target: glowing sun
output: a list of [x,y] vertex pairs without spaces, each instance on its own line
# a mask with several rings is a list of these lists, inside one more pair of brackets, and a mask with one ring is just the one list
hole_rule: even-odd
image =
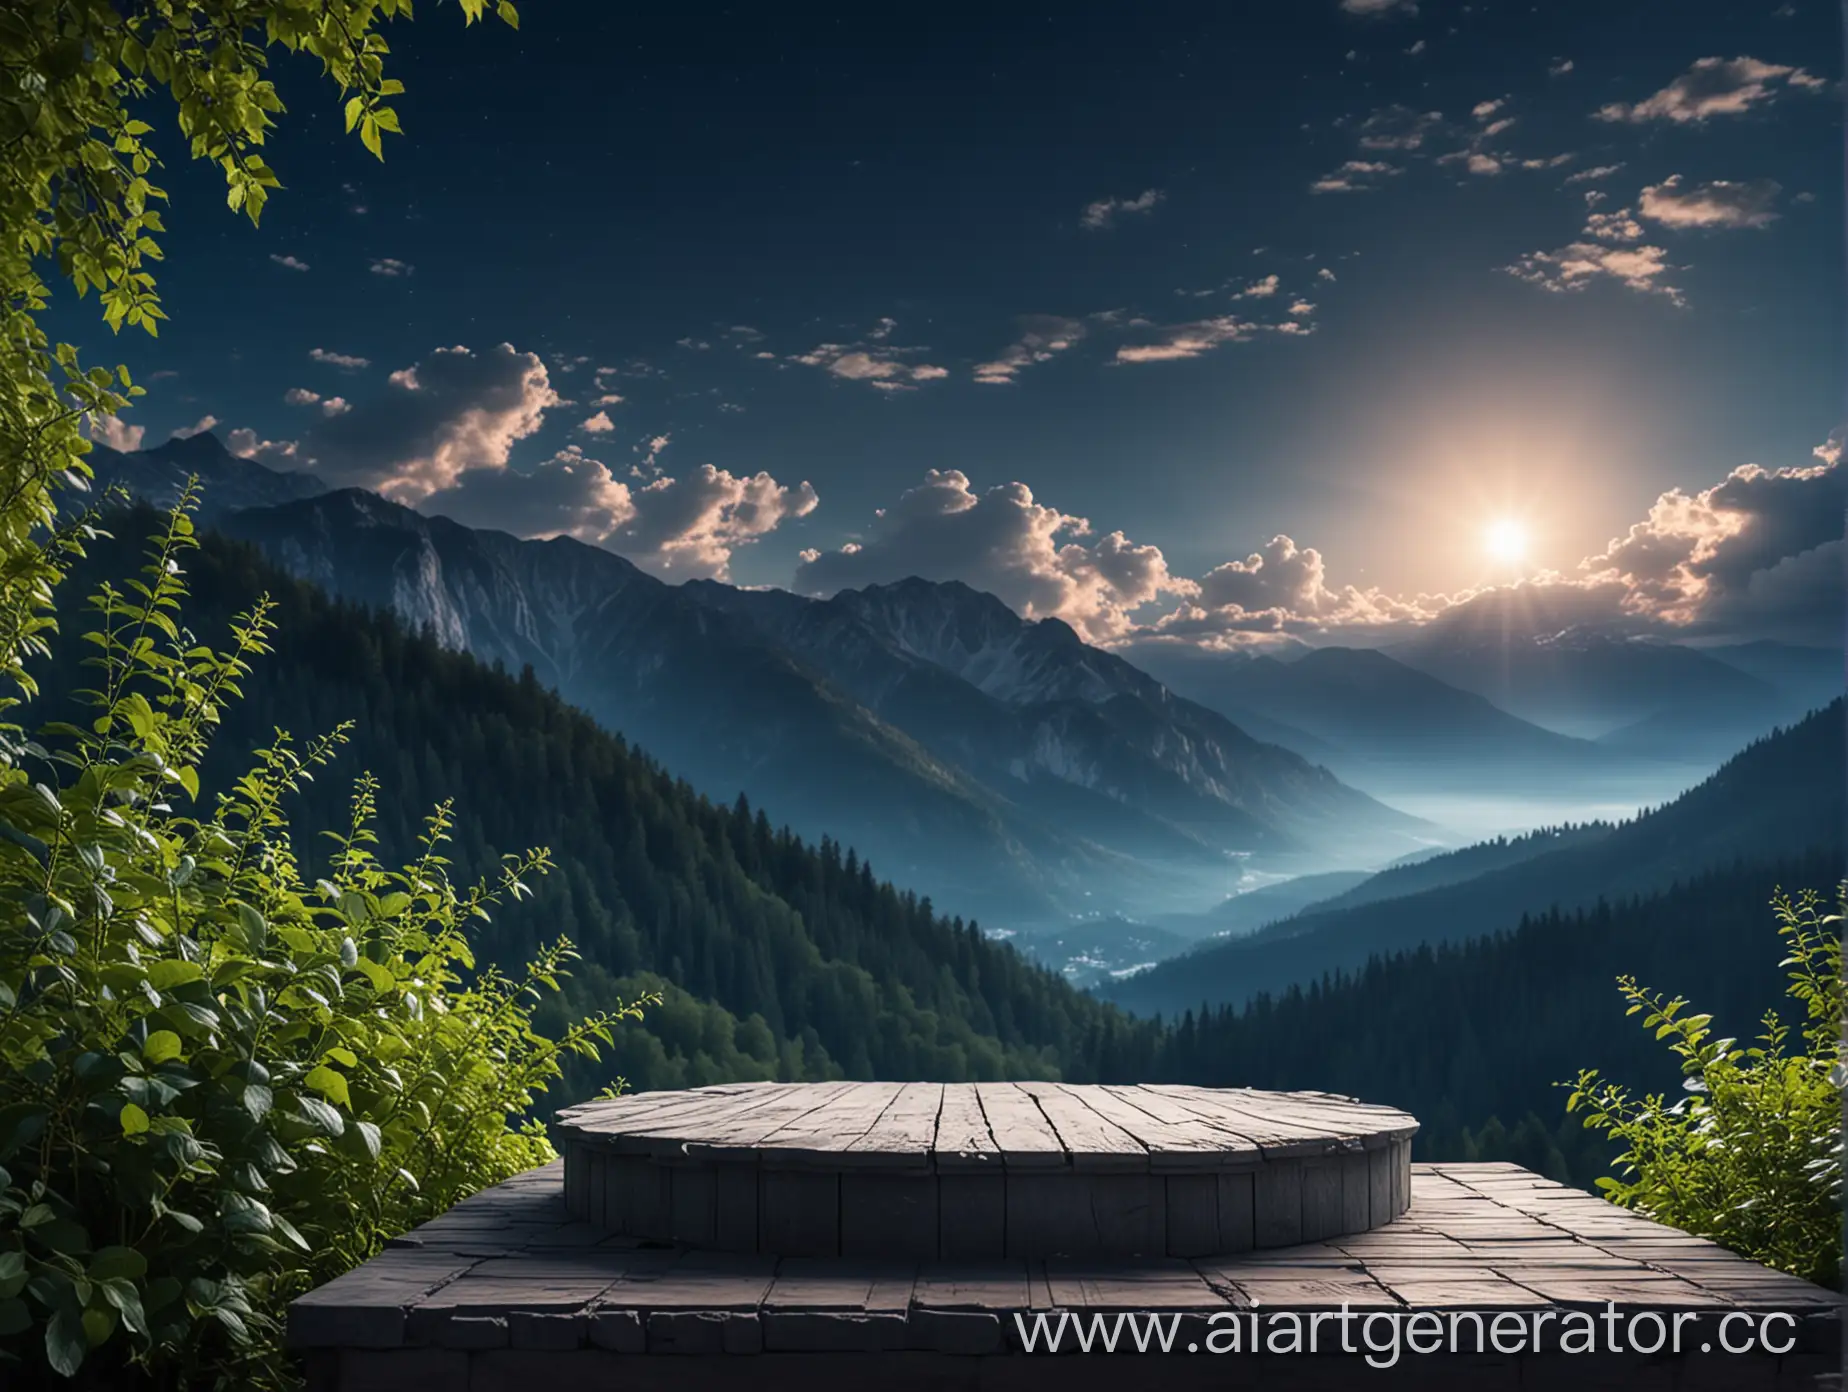
[[1517,563],[1526,557],[1529,543],[1528,530],[1524,524],[1514,518],[1500,518],[1491,523],[1484,534],[1484,545],[1489,555],[1496,560],[1505,563]]

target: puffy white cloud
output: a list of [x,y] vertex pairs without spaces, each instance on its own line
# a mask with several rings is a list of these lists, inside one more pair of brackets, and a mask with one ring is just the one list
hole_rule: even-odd
[[708,464],[681,479],[661,477],[639,488],[616,479],[605,464],[572,445],[532,469],[484,468],[466,470],[450,486],[423,499],[419,510],[452,518],[467,525],[500,529],[525,537],[569,536],[619,552],[640,566],[668,579],[726,578],[732,553],[776,529],[782,522],[812,513],[819,500],[808,482],[786,487],[765,472],[742,477]]
[[1107,197],[1088,204],[1081,214],[1080,223],[1086,229],[1096,231],[1108,229],[1123,215],[1149,214],[1165,198],[1162,190],[1151,188],[1132,198]]
[[[1754,586],[1764,586],[1766,576],[1821,548],[1836,547],[1831,602],[1840,604],[1842,577],[1839,561],[1844,510],[1848,508],[1848,477],[1839,465],[1839,444],[1835,456],[1806,467],[1769,470],[1754,464],[1737,468],[1722,483],[1691,495],[1676,488],[1660,496],[1644,520],[1580,566],[1592,581],[1618,581],[1625,587],[1627,612],[1679,627],[1707,627],[1725,619],[1737,622],[1754,603]],[[1788,600],[1788,587],[1782,580],[1774,587]]]
[[1617,243],[1632,243],[1642,240],[1647,233],[1628,207],[1605,213],[1593,213],[1588,216],[1585,232],[1601,241]]
[[[1651,245],[1611,245],[1598,242],[1578,241],[1554,251],[1530,253],[1503,270],[1553,293],[1577,292],[1602,279],[1611,279],[1638,293],[1657,294],[1677,305],[1686,304],[1683,292],[1664,278],[1671,269],[1664,248]],[[1619,213],[1599,216],[1620,219],[1626,215]],[[1622,224],[1612,223],[1613,230]]]
[[339,396],[324,397],[314,391],[303,388],[289,388],[284,395],[284,401],[288,404],[300,406],[317,405],[325,416],[334,416],[342,414],[352,409],[350,402]]
[[1576,66],[1572,59],[1556,59],[1548,66],[1548,75],[1552,77],[1562,77],[1572,72]]
[[461,346],[436,349],[419,362],[390,374],[389,389],[313,426],[299,442],[300,457],[331,486],[361,486],[409,505],[448,487],[469,470],[504,468],[514,444],[541,428],[545,411],[559,400],[539,357],[504,344],[481,354]]
[[993,360],[977,364],[974,370],[974,379],[977,383],[992,385],[1013,383],[1026,366],[1047,361],[1085,337],[1086,327],[1083,321],[1060,316],[1035,314],[1020,317],[1019,336]]
[[229,431],[225,444],[232,454],[282,470],[291,470],[300,466],[298,441],[263,439],[252,429],[240,427]]
[[583,421],[578,428],[588,433],[611,433],[615,428],[614,424],[606,411],[600,410]]
[[1280,535],[1243,560],[1224,563],[1199,579],[1194,597],[1149,627],[1149,634],[1217,646],[1237,644],[1243,635],[1381,630],[1400,624],[1425,622],[1453,602],[1446,596],[1422,596],[1409,600],[1392,597],[1377,589],[1329,586],[1324,559],[1316,549],[1300,547],[1291,537]]
[[1665,121],[1678,124],[1699,124],[1715,116],[1742,114],[1774,100],[1779,92],[1791,89],[1814,92],[1826,86],[1823,80],[1795,67],[1768,63],[1744,55],[1730,60],[1711,56],[1696,61],[1689,70],[1646,99],[1633,104],[1613,103],[1600,108],[1594,115],[1603,121],[1638,123]]
[[1236,299],[1259,298],[1268,298],[1277,294],[1281,286],[1280,276],[1271,274],[1249,284],[1232,296]]
[[197,420],[193,425],[179,428],[173,431],[171,438],[184,440],[210,431],[219,424],[218,418],[211,414],[206,414]]
[[1642,190],[1639,206],[1643,217],[1672,228],[1766,228],[1779,217],[1773,206],[1782,186],[1768,178],[1744,182],[1716,181],[1688,185],[1679,174]]
[[388,278],[401,278],[414,274],[414,266],[396,258],[386,257],[373,260],[369,267],[371,273]]
[[306,272],[311,269],[310,265],[291,254],[287,255],[271,253],[268,258],[274,263],[287,269],[299,272]]
[[894,392],[914,390],[917,384],[945,378],[949,372],[941,366],[907,360],[928,350],[918,347],[899,347],[886,342],[895,324],[892,320],[881,320],[866,342],[854,344],[823,343],[806,353],[791,356],[790,361],[823,369],[833,376],[848,381],[861,382],[883,391]]
[[87,420],[88,433],[92,439],[112,449],[122,452],[131,452],[141,449],[147,427],[137,424],[131,425],[114,416],[89,416]]
[[959,580],[995,595],[1028,618],[1059,617],[1092,641],[1110,640],[1131,630],[1130,612],[1159,597],[1189,595],[1194,586],[1170,574],[1159,547],[1135,544],[1118,531],[1094,539],[1089,522],[1037,502],[1025,483],[1006,483],[977,494],[966,474],[953,470],[930,470],[923,483],[905,492],[895,505],[881,512],[867,537],[830,552],[805,551],[795,579],[796,588],[814,594],[916,576],[936,580]]
[[1566,177],[1564,184],[1572,185],[1599,180],[1610,176],[1620,171],[1625,166],[1620,163],[1587,168]]
[[1403,172],[1400,167],[1381,161],[1348,160],[1334,171],[1311,184],[1311,193],[1337,193],[1367,191],[1377,188],[1384,179]]
[[339,353],[317,347],[310,350],[308,356],[313,361],[347,370],[357,370],[370,366],[370,360],[364,357]]

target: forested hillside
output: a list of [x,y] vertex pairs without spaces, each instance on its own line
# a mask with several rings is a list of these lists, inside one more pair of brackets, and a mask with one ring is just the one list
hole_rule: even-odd
[[1593,1065],[1631,1085],[1674,1093],[1679,1087],[1672,1054],[1626,1012],[1614,980],[1622,973],[1711,1013],[1721,1034],[1751,1040],[1767,1007],[1785,1006],[1781,947],[1769,902],[1776,889],[1828,891],[1844,873],[1840,851],[1820,850],[1779,863],[1712,871],[1660,893],[1565,914],[1556,910],[1524,917],[1513,933],[1377,956],[1363,968],[1241,1006],[1185,1013],[1162,1041],[1155,1071],[1164,1081],[1340,1091],[1409,1110],[1422,1121],[1416,1152],[1423,1159],[1510,1159],[1585,1186],[1608,1169],[1600,1144],[1563,1113],[1564,1093],[1554,1085]]
[[[351,777],[368,770],[382,781],[379,855],[390,863],[410,854],[427,810],[444,798],[456,802],[456,867],[472,876],[507,852],[549,846],[557,865],[530,902],[511,907],[482,931],[491,960],[524,962],[537,942],[564,933],[583,951],[566,1003],[630,995],[662,981],[678,988],[614,1054],[610,1069],[644,1088],[704,1083],[730,1077],[878,1076],[888,1078],[1090,1077],[1121,1035],[1150,1033],[931,905],[887,886],[850,849],[806,845],[745,804],[713,805],[527,677],[499,673],[371,612],[340,604],[268,567],[252,549],[210,537],[187,564],[193,591],[185,619],[200,636],[221,636],[228,618],[265,590],[279,601],[275,652],[258,660],[212,749],[204,786],[224,787],[279,727],[302,741],[352,720],[352,741],[300,801],[296,824],[317,829],[345,826]],[[67,583],[74,598],[102,578],[133,574],[151,513],[123,523]],[[46,719],[62,714],[58,692],[77,685],[78,644],[63,644],[38,708]],[[609,1080],[579,1072],[568,1090],[581,1095]]]

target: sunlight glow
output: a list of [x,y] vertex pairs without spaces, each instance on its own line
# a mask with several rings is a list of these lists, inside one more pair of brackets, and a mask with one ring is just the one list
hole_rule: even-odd
[[1526,526],[1518,520],[1511,518],[1501,518],[1491,523],[1484,536],[1485,548],[1494,559],[1506,563],[1520,562],[1527,553],[1529,538]]

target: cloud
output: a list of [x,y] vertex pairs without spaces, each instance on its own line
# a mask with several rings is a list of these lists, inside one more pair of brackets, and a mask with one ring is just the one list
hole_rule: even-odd
[[1547,69],[1549,77],[1562,77],[1572,72],[1575,67],[1574,61],[1570,59],[1554,59]]
[[268,258],[274,263],[285,268],[299,272],[306,272],[311,269],[310,265],[291,255],[282,255],[271,253]]
[[1336,170],[1313,183],[1310,191],[1314,193],[1334,193],[1368,191],[1379,187],[1379,181],[1402,172],[1400,168],[1385,162],[1356,160],[1348,160]]
[[1171,361],[1198,357],[1226,343],[1247,340],[1262,326],[1229,315],[1158,328],[1158,341],[1150,344],[1120,346],[1115,355],[1115,361],[1120,364]]
[[1340,0],[1340,10],[1351,15],[1366,16],[1403,15],[1414,18],[1419,12],[1417,0]]
[[287,440],[280,441],[263,439],[253,429],[240,427],[230,431],[225,442],[228,450],[234,455],[280,469],[296,469],[299,465],[297,441]]
[[1616,243],[1632,243],[1642,240],[1646,233],[1629,208],[1623,208],[1607,213],[1593,213],[1588,217],[1585,229],[1587,233],[1601,241]]
[[146,431],[146,426],[127,424],[115,416],[91,416],[86,419],[90,438],[111,449],[124,453],[139,450],[142,446]]
[[182,440],[210,431],[220,423],[216,415],[206,414],[197,420],[193,425],[176,429],[172,433],[171,438]]
[[1330,269],[1325,267],[1318,270],[1317,274],[1317,278],[1324,281],[1332,283],[1336,281],[1336,274]]
[[1625,165],[1618,163],[1587,168],[1566,177],[1564,181],[1565,185],[1574,185],[1606,178],[1620,171]]
[[1660,629],[1695,634],[1721,632],[1767,636],[1802,628],[1839,642],[1843,581],[1842,516],[1848,505],[1848,477],[1840,465],[1840,432],[1815,452],[1819,462],[1809,467],[1769,469],[1753,464],[1735,469],[1722,483],[1690,495],[1677,488],[1661,495],[1644,520],[1580,565],[1580,585],[1620,589],[1622,617]]
[[386,257],[373,260],[369,267],[370,273],[389,278],[401,278],[414,274],[414,266],[395,258]]
[[358,370],[370,366],[370,360],[364,357],[343,354],[317,347],[310,350],[308,355],[311,360],[320,363],[335,366],[344,370]]
[[1580,241],[1551,252],[1534,252],[1503,268],[1510,274],[1555,293],[1580,291],[1598,280],[1608,278],[1640,293],[1659,294],[1678,306],[1686,303],[1684,293],[1663,278],[1670,269],[1664,248],[1651,245],[1618,246]]
[[1236,299],[1267,298],[1276,295],[1280,288],[1280,276],[1271,274],[1249,284],[1232,296]]
[[1080,217],[1080,225],[1089,230],[1098,231],[1110,228],[1120,216],[1150,213],[1164,199],[1162,190],[1151,188],[1132,198],[1109,197],[1095,201],[1086,206]]
[[1423,39],[1419,39],[1402,51],[1408,56],[1417,56],[1423,53],[1427,47],[1427,42]]
[[1773,101],[1780,92],[1795,89],[1808,92],[1820,91],[1827,83],[1799,68],[1768,63],[1747,56],[1728,59],[1708,57],[1696,61],[1688,71],[1648,98],[1633,104],[1611,103],[1594,112],[1596,119],[1609,122],[1699,124],[1715,116],[1742,114]]
[[531,469],[488,467],[463,471],[450,486],[424,498],[420,511],[536,539],[567,536],[614,550],[651,572],[670,579],[726,578],[734,551],[773,531],[785,521],[808,515],[818,505],[815,491],[807,482],[785,487],[766,472],[742,477],[708,464],[681,479],[660,477],[639,488],[617,479],[606,465],[573,444]]
[[861,585],[894,582],[914,575],[933,580],[958,580],[995,595],[1027,618],[1058,617],[1092,641],[1109,639],[1131,630],[1130,612],[1159,597],[1191,594],[1192,585],[1171,575],[1159,547],[1134,544],[1119,531],[1094,539],[1089,522],[1039,503],[1025,484],[1008,482],[977,493],[961,470],[930,470],[921,484],[905,492],[893,506],[880,512],[869,535],[831,552],[805,551],[794,581],[798,591],[826,594]]
[[790,361],[823,369],[833,376],[848,381],[863,382],[879,390],[893,392],[914,390],[917,384],[945,378],[949,375],[947,369],[932,364],[910,362],[905,359],[928,351],[920,347],[901,347],[885,342],[895,324],[883,319],[870,336],[873,341],[854,344],[823,343],[806,353],[791,356]]
[[410,505],[449,487],[466,471],[505,468],[513,444],[540,429],[546,410],[558,401],[539,357],[504,344],[481,354],[461,346],[436,349],[420,361],[390,374],[388,390],[312,427],[299,442],[300,457],[331,486],[361,486]]
[[1243,560],[1224,563],[1200,578],[1190,599],[1145,630],[1150,635],[1216,646],[1235,644],[1242,635],[1319,633],[1334,630],[1377,630],[1430,620],[1453,602],[1447,596],[1422,596],[1409,600],[1392,597],[1377,589],[1329,586],[1323,556],[1316,549],[1301,547],[1287,535],[1279,535]]
[[1656,185],[1646,187],[1639,198],[1641,215],[1672,228],[1766,228],[1779,216],[1772,207],[1782,186],[1768,178],[1744,182],[1718,181],[1689,185],[1677,174]]
[[300,406],[311,405],[318,405],[325,416],[334,416],[342,414],[352,409],[350,403],[344,398],[338,396],[324,397],[312,390],[301,388],[289,388],[284,395],[284,399],[287,404]]
[[595,398],[591,404],[601,407],[622,404],[626,398],[616,393],[605,393]]
[[1086,325],[1080,320],[1050,315],[1025,315],[1018,320],[1019,336],[993,360],[977,364],[974,370],[974,380],[978,383],[992,385],[1013,383],[1026,366],[1047,361],[1083,338],[1086,332]]
[[1394,104],[1371,112],[1358,126],[1358,142],[1362,149],[1407,151],[1421,148],[1427,140],[1443,128],[1443,119],[1440,112],[1420,112],[1400,104]]
[[612,432],[615,428],[614,424],[606,411],[599,411],[582,422],[578,428],[588,433],[605,433]]

